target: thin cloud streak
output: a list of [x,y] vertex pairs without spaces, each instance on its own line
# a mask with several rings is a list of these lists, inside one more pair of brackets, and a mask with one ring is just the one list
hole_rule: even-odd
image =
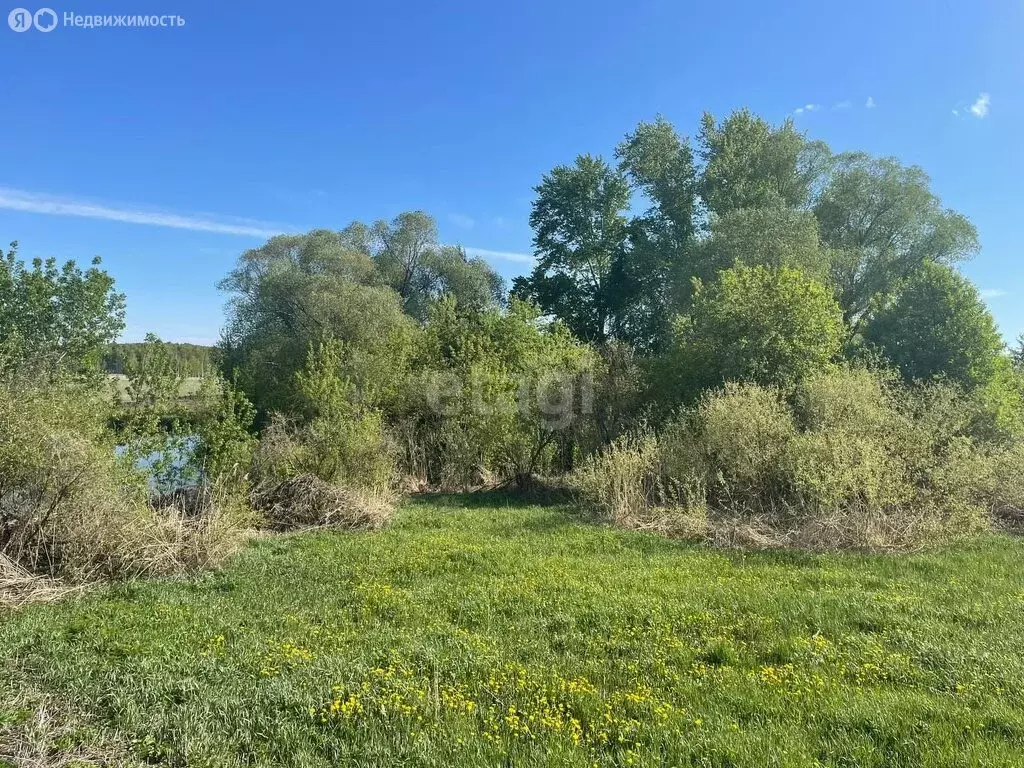
[[[298,231],[295,227],[276,226],[269,223],[245,220],[234,221],[209,217],[102,204],[9,188],[0,187],[0,209],[48,215],[87,218],[151,226],[167,227],[192,231],[234,235],[266,239],[282,234],[292,234]],[[483,258],[528,264],[532,264],[535,259],[531,254],[493,250],[473,247],[464,247],[467,254]],[[204,248],[199,251],[210,254],[211,248]]]
[[49,215],[78,217],[204,232],[260,238],[268,238],[293,230],[264,222],[238,221],[139,209],[106,205],[7,188],[0,188],[0,209]]

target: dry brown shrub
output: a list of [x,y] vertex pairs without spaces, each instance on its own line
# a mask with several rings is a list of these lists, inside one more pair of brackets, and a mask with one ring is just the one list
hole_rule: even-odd
[[369,491],[347,488],[329,483],[313,475],[306,474],[258,484],[250,494],[252,507],[262,516],[265,526],[274,531],[288,531],[322,527],[346,529],[374,529],[382,527],[394,512],[396,497],[390,490]]
[[102,407],[79,392],[50,390],[8,384],[0,389],[0,554],[29,574],[58,578],[69,583],[83,583],[97,579],[170,574],[218,565],[239,547],[252,516],[233,494],[215,488],[204,495],[203,503],[184,510],[176,503],[150,504],[145,479],[115,456],[113,443],[105,430]]

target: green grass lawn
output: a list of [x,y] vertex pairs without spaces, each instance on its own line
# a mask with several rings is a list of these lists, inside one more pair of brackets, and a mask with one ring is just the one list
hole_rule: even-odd
[[[585,523],[560,507],[526,507],[494,495],[414,500],[383,532],[349,534],[328,532],[259,539],[224,570],[191,581],[139,582],[97,590],[85,599],[33,606],[0,618],[0,674],[12,681],[8,689],[45,693],[75,712],[80,727],[62,737],[57,748],[73,751],[78,743],[117,741],[137,760],[176,766],[502,765],[913,766],[1024,765],[1024,542],[997,536],[948,552],[903,557],[724,552]],[[23,704],[0,704],[0,724],[11,726],[29,715]]]

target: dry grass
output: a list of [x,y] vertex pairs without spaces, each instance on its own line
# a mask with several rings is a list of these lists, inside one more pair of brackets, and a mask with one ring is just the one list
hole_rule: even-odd
[[21,768],[125,768],[144,764],[132,758],[126,744],[118,740],[116,734],[108,734],[88,743],[82,743],[81,730],[85,721],[83,715],[65,702],[52,697],[0,689],[9,699],[3,703],[7,717],[0,721],[0,766],[12,765]]
[[30,603],[43,602],[50,602],[83,590],[83,585],[70,585],[51,578],[32,574],[0,552],[0,612],[8,608],[13,608]]

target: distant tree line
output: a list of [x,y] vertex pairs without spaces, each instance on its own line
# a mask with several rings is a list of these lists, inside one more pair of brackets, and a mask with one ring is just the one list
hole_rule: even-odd
[[[215,347],[185,343],[163,342],[164,350],[169,357],[173,373],[182,378],[197,377],[201,378],[212,375],[217,371],[214,359]],[[128,343],[112,343],[103,351],[100,364],[103,372],[110,374],[126,374],[130,371],[140,369],[147,353],[151,346],[152,340],[142,342]]]

